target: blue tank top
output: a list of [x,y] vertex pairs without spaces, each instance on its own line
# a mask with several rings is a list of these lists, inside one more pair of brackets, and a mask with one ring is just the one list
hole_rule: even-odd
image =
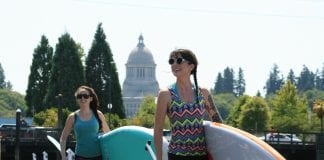
[[74,132],[76,137],[76,141],[75,154],[84,157],[95,157],[101,155],[100,145],[98,137],[99,137],[99,124],[93,112],[90,119],[85,121],[80,119],[79,112],[79,110],[75,112],[76,116],[75,117],[74,128]]

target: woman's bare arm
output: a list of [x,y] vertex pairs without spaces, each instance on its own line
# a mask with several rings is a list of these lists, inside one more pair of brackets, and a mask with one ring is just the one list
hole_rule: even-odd
[[62,132],[60,139],[61,152],[62,160],[66,160],[66,152],[65,154],[66,146],[66,140],[72,129],[74,122],[74,114],[76,113],[71,113],[68,117],[66,121],[65,126]]
[[164,118],[165,120],[168,105],[171,98],[169,91],[165,90],[166,91],[160,91],[158,97],[157,102],[157,106],[155,115],[154,134],[154,145],[155,143],[156,154],[157,160],[162,160],[162,149],[163,143],[162,139],[163,135],[163,130]]
[[207,89],[203,89],[203,94],[205,101],[205,108],[209,116],[211,121],[216,122],[223,123],[223,121],[219,112],[215,104],[211,95]]

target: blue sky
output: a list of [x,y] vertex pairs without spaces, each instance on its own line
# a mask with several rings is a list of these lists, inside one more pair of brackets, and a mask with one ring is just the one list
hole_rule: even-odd
[[14,90],[24,94],[27,86],[33,51],[40,42],[41,35],[45,35],[49,40],[51,46],[55,47],[59,37],[66,32],[70,33],[74,40],[82,45],[86,54],[89,50],[97,26],[101,21],[116,63],[121,85],[125,78],[125,66],[129,53],[137,44],[139,35],[143,33],[145,46],[152,52],[157,65],[156,76],[161,88],[165,87],[174,81],[170,68],[167,62],[169,53],[176,48],[188,48],[195,52],[199,61],[198,72],[198,83],[207,88],[213,88],[218,73],[223,71],[227,66],[233,68],[237,76],[239,66],[244,70],[247,94],[255,95],[258,89],[262,92],[271,69],[276,62],[282,75],[287,76],[289,70],[293,69],[298,76],[304,64],[313,72],[323,67],[324,59],[324,2],[320,0],[249,0],[245,1],[235,0],[124,0],[36,0],[22,1],[14,0],[6,1],[0,0],[0,62],[5,71],[6,79],[12,83]]

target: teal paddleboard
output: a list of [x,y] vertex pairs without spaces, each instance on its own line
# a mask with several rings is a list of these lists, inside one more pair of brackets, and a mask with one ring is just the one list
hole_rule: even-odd
[[[153,139],[153,129],[146,128],[137,126],[125,126],[116,129],[110,132],[103,135],[99,138],[103,157],[103,160],[128,160],[132,159],[141,160],[152,160],[152,156],[150,155],[149,151],[145,149],[146,146],[149,141],[151,142],[150,146],[155,154],[155,149]],[[163,157],[167,157],[167,148],[168,142],[164,137],[163,142]]]

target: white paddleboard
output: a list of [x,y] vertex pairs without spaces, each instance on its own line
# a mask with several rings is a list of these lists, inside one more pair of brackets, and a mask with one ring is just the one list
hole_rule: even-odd
[[269,145],[255,136],[242,130],[224,124],[213,122],[205,121],[204,124],[207,143],[208,151],[213,160],[219,160],[286,160],[283,156]]

